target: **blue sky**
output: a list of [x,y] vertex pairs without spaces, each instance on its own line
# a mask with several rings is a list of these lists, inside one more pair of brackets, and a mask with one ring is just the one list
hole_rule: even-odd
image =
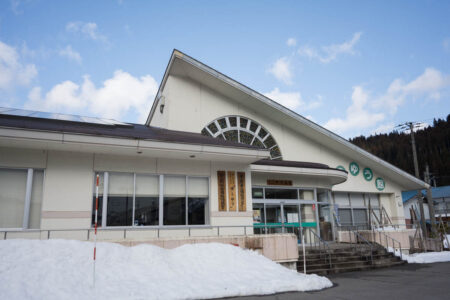
[[182,1],[75,1],[5,0],[0,3],[0,106],[12,107],[113,118],[123,121],[142,122],[149,111],[172,50],[176,48],[347,138],[392,130],[395,125],[408,121],[432,122],[432,118],[444,118],[450,111],[450,1]]

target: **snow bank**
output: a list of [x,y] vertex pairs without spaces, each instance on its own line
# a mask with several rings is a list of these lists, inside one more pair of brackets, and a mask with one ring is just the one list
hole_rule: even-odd
[[[403,254],[401,259],[405,260],[409,263],[427,263],[446,262],[450,262],[450,252],[448,251],[444,251],[440,252],[435,252],[417,253],[409,255]],[[399,249],[395,249],[395,255],[399,257],[400,257],[400,254]],[[394,253],[394,251],[390,246],[388,249],[389,252]]]
[[249,295],[258,295],[289,291],[305,291],[322,289],[333,285],[327,278],[314,275],[304,275],[281,266],[255,252],[224,244],[196,244],[186,245],[170,250],[163,249],[152,245],[141,245],[133,247],[127,247],[112,243],[98,243],[97,248],[96,279],[96,288],[92,287],[92,264],[93,243],[67,240],[0,240],[0,299],[194,299]]

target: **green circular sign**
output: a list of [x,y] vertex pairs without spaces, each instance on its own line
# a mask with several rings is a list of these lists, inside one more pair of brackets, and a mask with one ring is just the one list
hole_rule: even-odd
[[373,173],[371,169],[369,168],[364,168],[363,173],[364,178],[368,181],[371,181],[373,178]]
[[350,173],[354,176],[357,176],[358,175],[360,170],[359,165],[355,162],[351,162],[349,165],[349,169]]
[[337,169],[345,171],[347,170],[341,165],[337,166],[336,169]]
[[375,185],[378,190],[381,191],[385,189],[385,182],[383,178],[378,177],[375,181]]

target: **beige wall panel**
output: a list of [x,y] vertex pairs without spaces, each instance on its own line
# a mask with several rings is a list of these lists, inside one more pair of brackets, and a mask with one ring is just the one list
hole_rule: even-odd
[[47,159],[47,152],[44,150],[34,150],[30,149],[14,148],[0,147],[0,167],[28,168],[45,168]]
[[44,183],[44,191],[42,207],[42,211],[90,211],[92,207],[93,183],[94,179],[93,168],[93,154],[78,153],[70,152],[61,152],[49,151],[48,160]]
[[[7,235],[6,239],[41,239],[41,235],[39,231],[29,232],[13,231],[15,232],[8,232]],[[4,232],[2,238],[2,240],[4,236]]]
[[66,239],[77,240],[86,241],[88,237],[88,233],[87,230],[71,230],[69,231],[50,231],[50,239]]
[[135,240],[146,240],[150,239],[157,238],[157,229],[150,229],[146,230],[127,230],[126,234],[126,238],[128,239]]
[[157,161],[157,174],[174,174],[189,175],[206,176],[210,176],[210,162],[206,161],[194,160],[195,159],[188,160],[188,154],[186,160],[166,159],[159,158]]
[[94,170],[99,171],[108,171],[125,172],[129,172],[156,173],[156,159],[152,158],[148,158],[137,156],[125,156],[109,155],[95,154],[94,159]]
[[91,218],[71,218],[57,219],[53,218],[49,219],[43,218],[41,221],[41,229],[45,230],[52,229],[82,229],[86,228],[87,229],[91,227]]
[[160,236],[161,238],[168,237],[172,238],[183,237],[188,237],[189,234],[188,229],[161,229],[160,232]]

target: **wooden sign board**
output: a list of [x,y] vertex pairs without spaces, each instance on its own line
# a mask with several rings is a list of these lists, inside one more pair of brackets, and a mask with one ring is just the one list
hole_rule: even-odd
[[225,171],[217,171],[218,191],[219,211],[226,211],[226,182]]
[[267,179],[267,185],[271,185],[286,186],[292,186],[293,184],[292,180],[283,180],[271,179]]
[[236,179],[235,172],[233,171],[229,171],[227,172],[228,178],[227,176],[228,182],[228,197],[229,207],[229,211],[236,211],[236,186],[235,177]]
[[245,172],[237,172],[238,186],[238,203],[239,211],[246,211],[246,198],[245,179]]

